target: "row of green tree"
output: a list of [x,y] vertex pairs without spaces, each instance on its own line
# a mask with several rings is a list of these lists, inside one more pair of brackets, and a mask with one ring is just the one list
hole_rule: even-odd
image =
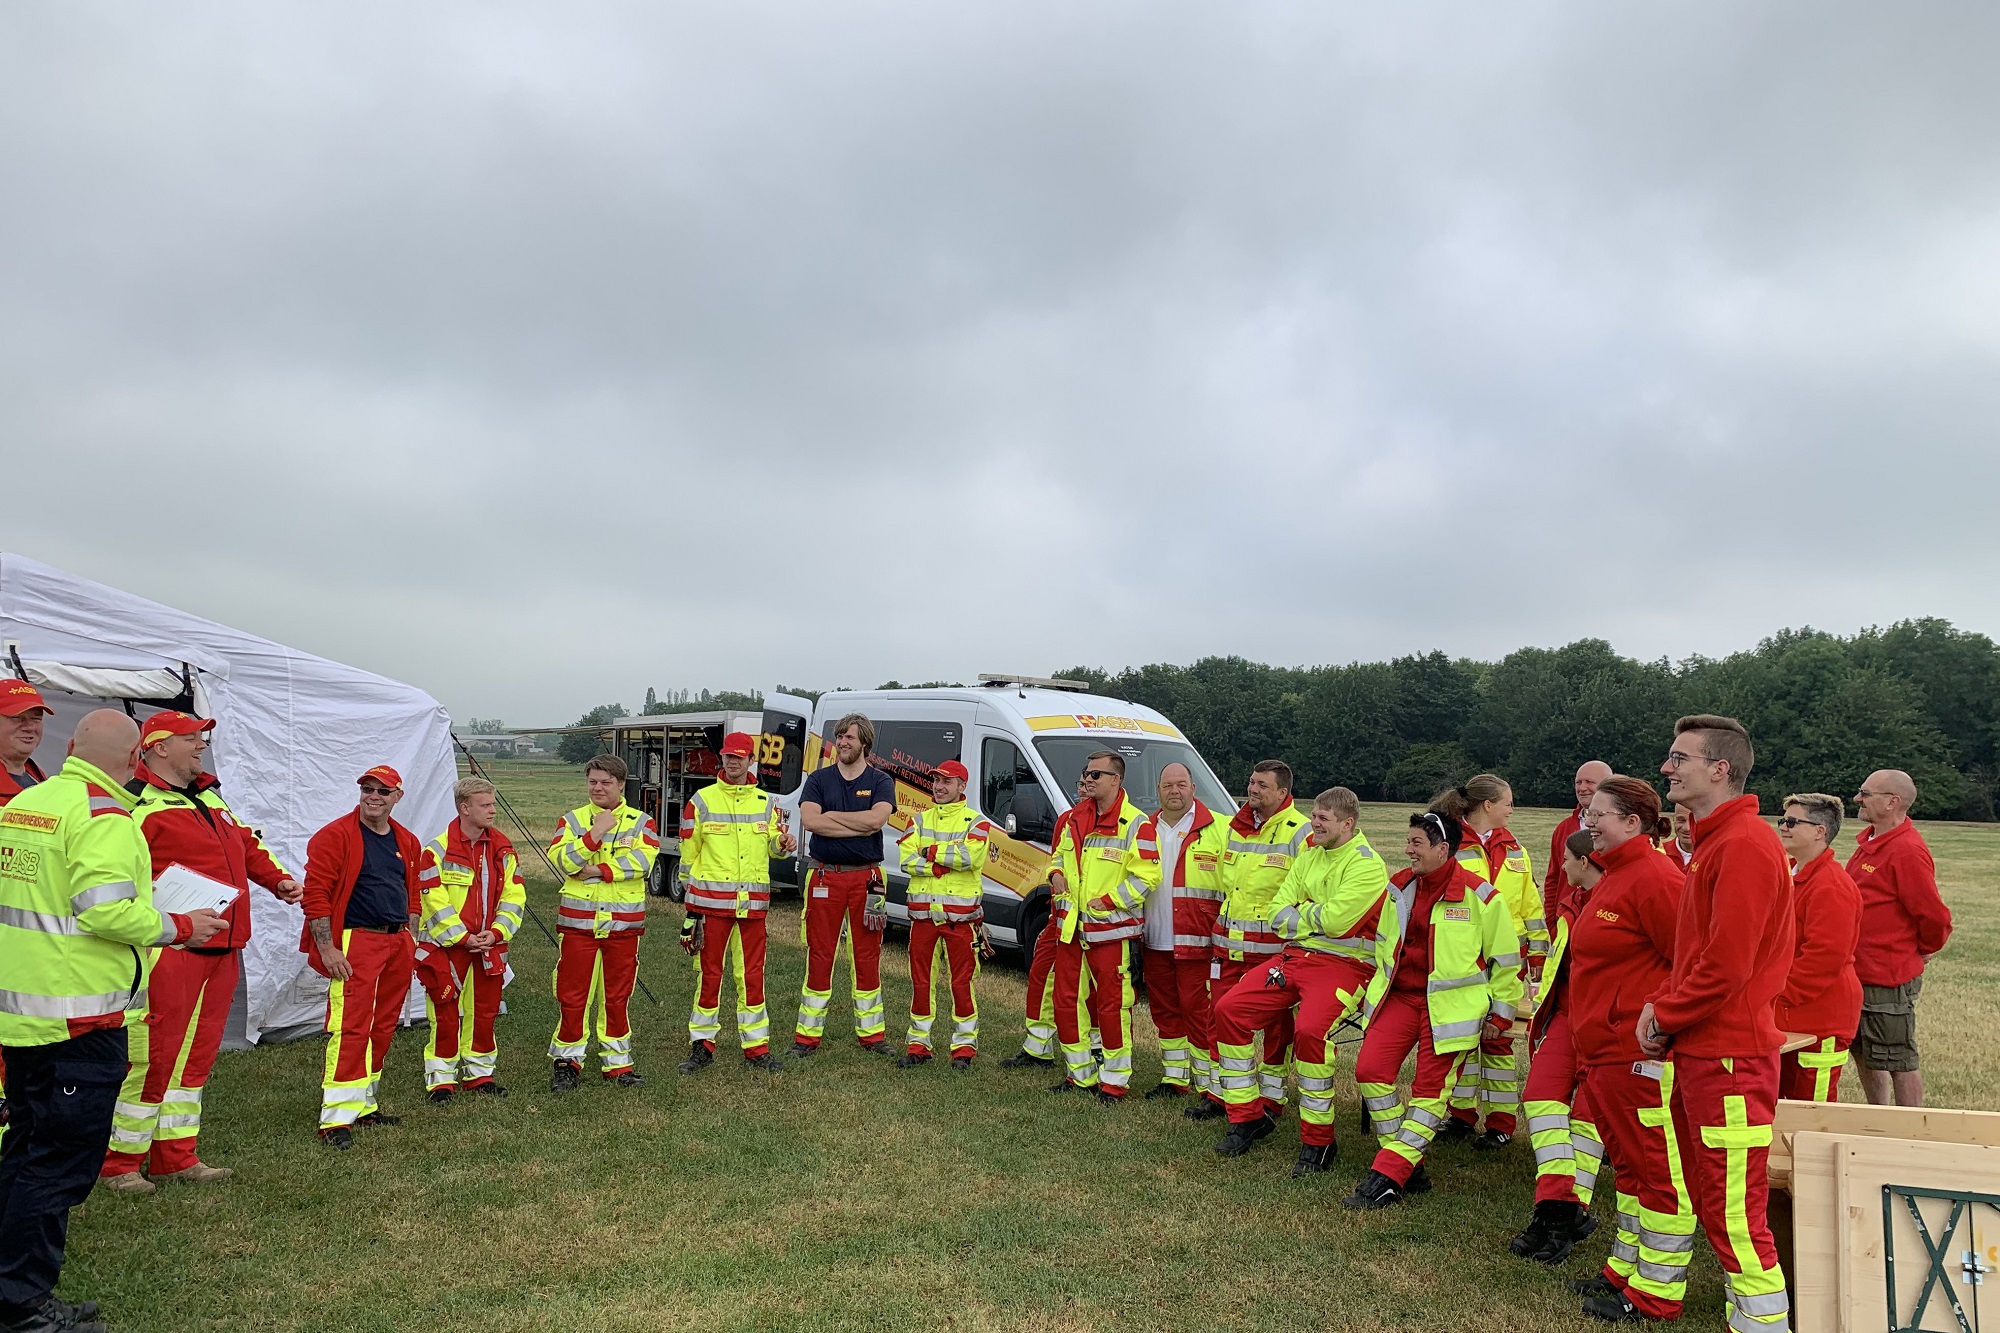
[[2000,650],[1987,635],[1959,630],[1945,620],[1924,618],[1843,638],[1809,629],[1784,631],[1749,650],[1718,659],[1638,662],[1591,638],[1556,649],[1524,648],[1493,664],[1450,658],[1440,652],[1379,662],[1289,669],[1218,656],[1188,666],[1154,665],[1119,671],[1073,667],[1055,674],[1086,681],[1098,692],[1154,707],[1176,722],[1235,790],[1256,760],[1280,756],[1293,766],[1304,793],[1340,783],[1371,799],[1421,800],[1482,770],[1504,776],[1523,805],[1568,806],[1575,767],[1594,757],[1625,773],[1656,776],[1678,716],[1702,711],[1735,716],[1749,727],[1758,753],[1749,788],[1771,805],[1788,792],[1817,790],[1848,797],[1875,768],[1904,768],[1918,783],[1917,815],[1992,821],[2000,761]]

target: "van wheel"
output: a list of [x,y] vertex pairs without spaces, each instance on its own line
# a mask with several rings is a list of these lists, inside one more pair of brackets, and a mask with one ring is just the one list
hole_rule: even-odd
[[677,878],[677,858],[662,855],[657,858],[649,874],[647,891],[651,897],[670,897]]
[[1051,915],[1048,899],[1044,897],[1033,901],[1026,905],[1018,919],[1017,934],[1017,944],[1024,966],[1032,959],[1037,943],[1048,923]]

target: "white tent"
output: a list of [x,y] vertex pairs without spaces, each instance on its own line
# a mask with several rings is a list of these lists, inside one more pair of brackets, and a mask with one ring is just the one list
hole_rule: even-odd
[[[311,834],[356,804],[356,777],[371,765],[389,763],[402,774],[405,793],[395,817],[426,841],[444,828],[454,812],[450,792],[456,773],[447,712],[422,690],[233,629],[9,553],[0,553],[0,675],[26,675],[54,708],[36,761],[53,774],[81,714],[105,706],[122,707],[142,718],[155,706],[183,708],[217,720],[208,759],[233,810],[260,833],[282,863],[300,879]],[[227,1036],[232,1044],[320,1029],[327,985],[298,952],[302,913],[260,890],[252,890],[253,936],[244,956],[245,978]]]

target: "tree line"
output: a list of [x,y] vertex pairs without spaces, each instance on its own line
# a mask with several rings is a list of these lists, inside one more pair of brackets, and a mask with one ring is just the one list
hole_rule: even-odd
[[2000,649],[1991,638],[1929,617],[1842,637],[1810,629],[1786,630],[1729,657],[1644,662],[1618,654],[1603,640],[1584,639],[1556,649],[1522,648],[1493,664],[1449,657],[1440,652],[1342,666],[1274,667],[1235,657],[1210,657],[1188,666],[1157,664],[1118,671],[1076,666],[1053,674],[1088,682],[1094,691],[1158,709],[1184,731],[1234,791],[1257,760],[1280,756],[1293,766],[1301,792],[1345,784],[1367,799],[1420,801],[1483,770],[1505,777],[1522,805],[1569,806],[1575,767],[1591,757],[1655,781],[1677,717],[1703,711],[1739,717],[1751,731],[1758,757],[1749,785],[1769,809],[1790,791],[1822,791],[1847,798],[1875,768],[1901,768],[1916,779],[1919,817],[1992,821],[2000,761]]

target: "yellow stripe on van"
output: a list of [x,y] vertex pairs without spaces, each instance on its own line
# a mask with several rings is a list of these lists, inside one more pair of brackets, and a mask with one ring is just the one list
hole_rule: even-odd
[[1072,715],[1033,717],[1024,720],[1031,731],[1038,732],[1054,730],[1070,730],[1079,729],[1076,717]]

